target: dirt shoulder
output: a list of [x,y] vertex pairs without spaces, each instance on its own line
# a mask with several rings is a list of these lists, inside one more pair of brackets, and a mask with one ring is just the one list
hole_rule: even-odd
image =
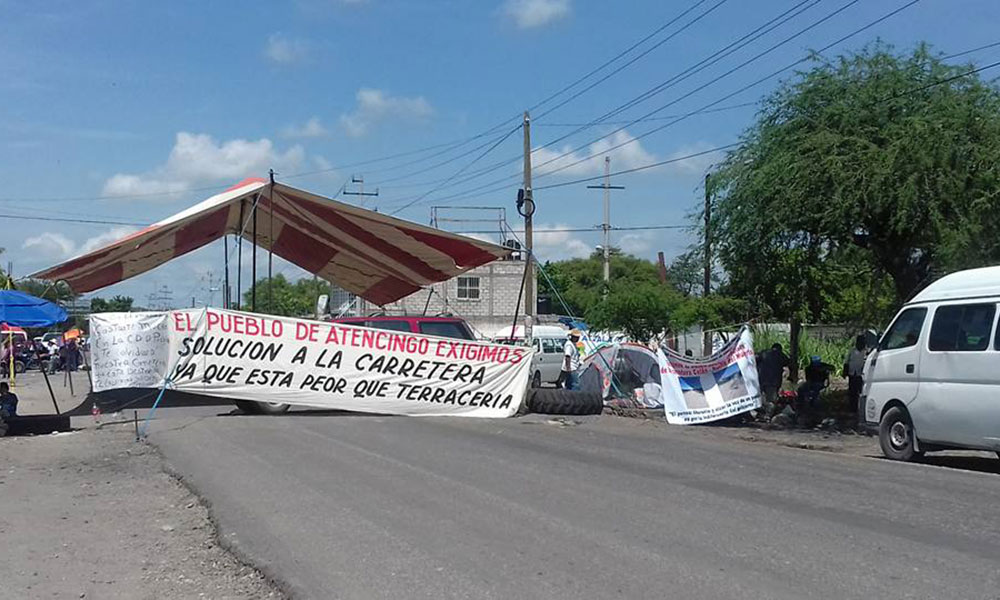
[[5,550],[0,565],[0,597],[163,599],[212,598],[282,598],[282,593],[256,570],[245,565],[219,545],[208,511],[198,498],[164,471],[162,461],[152,446],[133,442],[130,428],[115,426],[57,435],[0,439],[0,539]]

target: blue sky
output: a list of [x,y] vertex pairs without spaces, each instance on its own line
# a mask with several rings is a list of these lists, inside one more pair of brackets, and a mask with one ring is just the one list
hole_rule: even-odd
[[[601,2],[586,0],[293,0],[289,2],[0,2],[0,168],[6,183],[0,197],[0,213],[142,223],[161,219],[247,176],[278,172],[278,180],[333,196],[351,175],[363,175],[367,190],[380,187],[380,197],[367,203],[390,213],[423,194],[427,196],[398,215],[426,224],[434,204],[506,207],[511,225],[518,227],[513,206],[520,169],[521,132],[499,141],[515,124],[517,115],[603,63],[695,4],[696,0]],[[638,96],[796,5],[800,0],[708,0],[612,66],[533,112],[533,146],[540,147]],[[820,0],[802,5],[803,12],[760,39],[611,119],[628,121],[671,103],[655,116],[693,112],[905,4],[907,0],[863,0],[715,83],[710,81],[847,4],[848,0]],[[851,51],[879,38],[905,49],[924,39],[946,55],[999,40],[1000,3],[990,0],[923,0],[827,52]],[[719,155],[710,154],[614,179],[627,189],[613,193],[612,222],[618,226],[682,225],[701,199],[700,181]],[[755,107],[742,107],[691,117],[610,152],[613,172],[732,144],[752,121]],[[3,218],[0,242],[17,275],[24,275],[106,242],[131,230],[125,225],[66,223]],[[537,191],[538,256],[544,260],[585,254],[601,241],[599,232],[565,231],[596,226],[601,220],[601,193],[579,184]],[[604,151],[667,122],[658,121],[590,127],[533,154],[536,165],[579,147],[573,155],[536,168],[535,188],[601,173]],[[130,294],[142,305],[152,290],[168,285],[176,303],[218,302],[223,250],[218,243],[97,295]],[[650,260],[661,250],[674,257],[692,241],[683,230],[616,231],[613,243]],[[503,124],[491,134],[431,158],[432,151],[355,167],[350,164],[475,136]],[[705,16],[600,84],[548,113],[562,100],[708,11]],[[777,77],[716,105],[723,108],[757,101],[777,84]],[[1000,56],[1000,47],[962,57],[961,61],[992,62]],[[472,166],[480,145],[496,141],[499,145]],[[590,156],[594,157],[550,176],[544,171]],[[461,181],[507,159],[514,161],[473,179]],[[280,262],[277,270],[296,278],[302,272]],[[452,227],[481,230],[483,223]]]

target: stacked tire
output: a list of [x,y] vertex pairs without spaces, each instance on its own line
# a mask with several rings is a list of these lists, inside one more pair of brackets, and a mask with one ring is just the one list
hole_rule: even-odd
[[529,412],[541,414],[582,416],[587,415],[599,415],[603,410],[603,399],[600,393],[596,392],[573,391],[555,388],[537,388],[528,390],[527,401]]

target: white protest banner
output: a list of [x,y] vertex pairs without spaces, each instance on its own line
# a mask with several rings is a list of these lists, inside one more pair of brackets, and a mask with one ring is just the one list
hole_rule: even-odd
[[169,347],[167,314],[162,312],[137,312],[133,313],[95,313],[90,316],[92,381],[94,392],[126,387],[156,387],[161,383],[168,367]]
[[[450,415],[505,418],[517,412],[526,391],[531,359],[530,349],[338,324],[213,309],[171,311],[165,315],[168,324],[169,388],[191,393],[241,400],[283,403],[357,411],[414,415]],[[160,384],[168,372],[166,368],[160,375]]]
[[667,421],[672,424],[691,424],[711,422],[758,408],[762,405],[751,332],[745,326],[739,334],[717,352],[707,359],[694,359],[661,348],[658,353],[662,384],[662,395]]

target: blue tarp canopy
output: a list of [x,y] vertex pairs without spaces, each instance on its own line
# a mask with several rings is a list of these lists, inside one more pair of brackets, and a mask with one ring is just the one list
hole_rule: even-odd
[[49,301],[15,290],[0,290],[0,321],[9,325],[24,327],[48,327],[64,321],[68,319],[68,314],[63,308]]

